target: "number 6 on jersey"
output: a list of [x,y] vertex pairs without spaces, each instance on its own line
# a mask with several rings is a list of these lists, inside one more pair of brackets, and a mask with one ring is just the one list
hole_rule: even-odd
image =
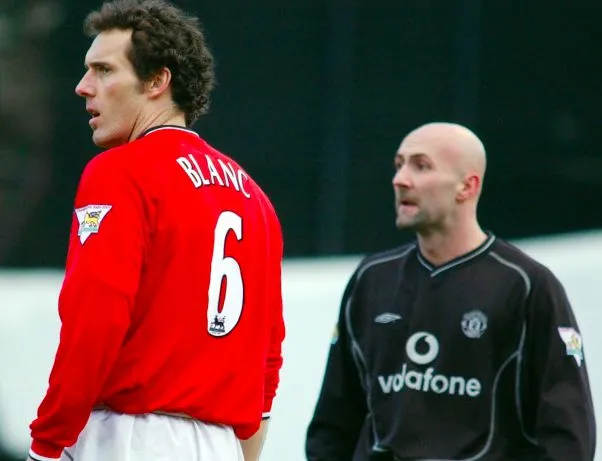
[[[236,326],[240,319],[242,311],[244,287],[240,267],[238,263],[234,258],[225,256],[225,241],[230,230],[234,231],[238,241],[242,240],[242,222],[241,217],[230,211],[226,211],[220,214],[215,227],[214,236],[214,245],[211,263],[210,280],[208,291],[208,308],[207,312],[208,328],[208,333],[213,336],[220,337],[230,333]],[[219,304],[223,277],[226,277],[225,290],[222,309],[219,311]]]

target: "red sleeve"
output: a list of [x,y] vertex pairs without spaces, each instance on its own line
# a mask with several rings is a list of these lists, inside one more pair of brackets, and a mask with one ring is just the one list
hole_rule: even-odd
[[88,418],[105,381],[111,371],[130,323],[130,313],[137,289],[144,251],[146,230],[142,200],[133,179],[116,165],[111,165],[102,154],[88,165],[82,177],[76,199],[65,276],[59,298],[59,313],[61,321],[60,339],[46,394],[38,409],[37,417],[30,426],[32,439],[30,454],[33,459],[48,460],[59,459],[63,449],[75,443]]
[[283,362],[281,350],[281,345],[285,335],[285,329],[283,316],[282,285],[281,281],[283,250],[283,243],[281,230],[278,220],[274,217],[273,221],[275,230],[276,238],[274,238],[273,251],[272,266],[269,279],[273,284],[270,291],[272,298],[271,304],[274,310],[273,318],[274,322],[271,328],[270,347],[268,352],[265,382],[265,392],[263,414],[263,418],[268,418],[270,415],[272,404],[279,382],[279,373]]

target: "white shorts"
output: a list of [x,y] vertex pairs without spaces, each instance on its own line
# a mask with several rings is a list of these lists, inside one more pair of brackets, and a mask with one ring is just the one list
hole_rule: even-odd
[[85,427],[74,445],[64,450],[60,461],[244,461],[241,445],[232,428],[228,426],[207,424],[196,420],[160,414],[130,415],[116,413],[106,410],[93,411]]

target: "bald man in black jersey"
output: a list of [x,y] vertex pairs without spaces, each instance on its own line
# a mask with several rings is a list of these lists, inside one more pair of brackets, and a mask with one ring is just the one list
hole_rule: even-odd
[[394,187],[397,228],[416,231],[416,242],[364,258],[352,276],[343,296],[337,329],[338,335],[331,347],[320,395],[307,433],[306,452],[309,461],[429,460],[532,461],[593,461],[596,429],[582,336],[563,286],[548,269],[505,241],[482,229],[476,216],[486,168],[485,148],[477,136],[464,126],[448,123],[431,123],[415,129],[404,138],[395,155]]

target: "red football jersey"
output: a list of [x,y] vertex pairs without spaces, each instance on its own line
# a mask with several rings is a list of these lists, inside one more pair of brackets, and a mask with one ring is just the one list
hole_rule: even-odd
[[32,452],[42,457],[57,459],[64,448],[75,443],[94,406],[103,404],[117,412],[136,414],[157,411],[184,413],[200,421],[231,425],[242,440],[257,431],[262,417],[268,416],[278,384],[284,328],[282,308],[281,269],[283,246],[280,224],[270,201],[248,174],[233,160],[214,149],[192,131],[180,127],[162,126],[148,131],[140,139],[97,155],[86,167],[78,189],[64,280],[59,299],[59,312],[62,324],[59,344],[46,395],[31,426]]

